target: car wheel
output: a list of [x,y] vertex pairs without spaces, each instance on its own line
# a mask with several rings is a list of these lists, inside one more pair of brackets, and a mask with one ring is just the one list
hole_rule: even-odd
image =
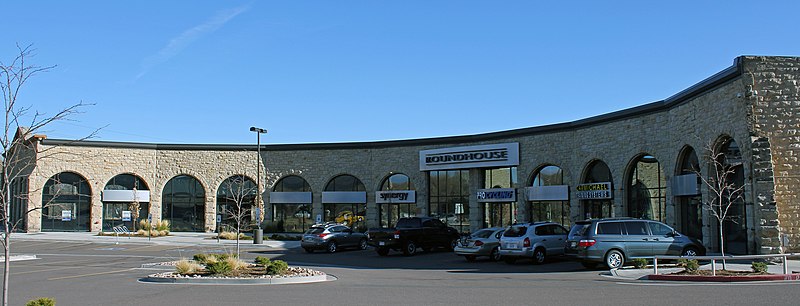
[[359,242],[359,249],[362,250],[366,250],[367,248],[367,240],[365,239],[361,239]]
[[330,241],[328,244],[327,248],[327,252],[330,253],[335,253],[337,250],[338,245],[337,244],[335,241]]
[[516,258],[514,257],[505,257],[504,259],[505,263],[510,264],[514,264],[516,262]]
[[491,252],[489,257],[491,261],[497,261],[501,259],[501,256],[499,252],[499,247],[495,247]]
[[417,248],[413,241],[407,241],[403,249],[403,255],[406,256],[412,256],[416,253],[417,249]]
[[689,247],[685,249],[682,251],[681,256],[698,256],[698,250],[693,247]]
[[304,248],[304,250],[308,253],[312,253],[315,251],[311,248]]
[[385,248],[377,248],[376,251],[378,255],[383,256],[387,256],[389,252],[389,249],[384,247]]
[[534,250],[533,257],[534,264],[541,264],[545,262],[546,257],[545,250],[541,248],[538,248]]
[[470,262],[474,262],[476,260],[476,256],[474,255],[465,255],[465,259]]
[[581,263],[585,268],[589,269],[593,269],[597,268],[597,263],[595,262],[586,261],[582,261]]
[[625,258],[621,251],[616,250],[612,250],[607,253],[607,254],[605,258],[605,262],[608,267],[608,268],[613,269],[621,268],[625,262]]

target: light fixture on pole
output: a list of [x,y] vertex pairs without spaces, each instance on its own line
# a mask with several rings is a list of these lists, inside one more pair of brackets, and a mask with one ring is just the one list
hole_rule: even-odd
[[257,183],[256,206],[256,218],[257,228],[254,234],[254,244],[261,244],[263,241],[263,231],[261,227],[261,216],[263,213],[260,208],[261,200],[261,195],[260,172],[261,165],[260,156],[261,158],[260,149],[260,134],[266,134],[268,130],[252,126],[249,131],[257,133]]

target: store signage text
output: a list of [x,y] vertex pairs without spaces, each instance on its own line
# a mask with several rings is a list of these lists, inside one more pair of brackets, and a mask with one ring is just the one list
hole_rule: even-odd
[[577,198],[582,200],[597,199],[612,199],[613,195],[610,182],[602,182],[600,183],[595,183],[583,184],[576,186],[577,194]]
[[376,199],[376,203],[415,203],[415,191],[411,190],[406,191],[380,191],[376,193],[377,198]]
[[519,165],[519,143],[507,143],[501,144],[446,148],[420,151],[420,171],[448,169],[462,169],[491,167],[514,166]]
[[479,189],[477,192],[477,196],[478,202],[511,202],[516,201],[516,190],[512,188],[496,188],[494,189]]

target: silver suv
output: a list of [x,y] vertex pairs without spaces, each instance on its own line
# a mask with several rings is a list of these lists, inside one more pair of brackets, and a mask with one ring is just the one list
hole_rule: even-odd
[[311,253],[315,250],[320,249],[325,250],[329,253],[334,253],[340,248],[352,247],[363,250],[367,248],[367,238],[364,233],[354,232],[350,227],[337,223],[327,223],[325,224],[315,224],[305,232],[301,241],[301,247],[307,252]]
[[500,240],[500,248],[499,255],[508,263],[513,263],[520,258],[532,258],[535,264],[542,264],[548,256],[561,255],[563,254],[568,231],[559,224],[551,222],[536,222],[534,223],[523,223],[511,225],[503,234]]
[[665,224],[657,221],[628,218],[609,218],[607,219],[594,219],[576,222],[570,231],[565,250],[566,255],[578,259],[588,268],[594,268],[600,263],[604,263],[610,268],[620,268],[632,258],[646,258],[658,255],[701,256],[705,254],[705,249],[700,241],[681,234]]

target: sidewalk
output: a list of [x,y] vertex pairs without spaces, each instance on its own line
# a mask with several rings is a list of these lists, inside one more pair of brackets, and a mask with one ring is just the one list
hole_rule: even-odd
[[[653,268],[651,267],[647,269],[624,268],[622,269],[613,269],[609,271],[611,277],[629,280],[646,280],[648,275],[653,274]],[[734,262],[729,261],[726,265],[726,270],[739,271],[751,271],[751,263],[747,260],[742,260]],[[783,263],[768,264],[768,272],[772,274],[783,274]],[[800,260],[791,260],[787,260],[788,273],[793,273],[793,271],[800,271]],[[658,272],[661,275],[682,271],[684,268],[670,267],[663,267],[659,264]],[[711,264],[700,265],[700,270],[711,270]],[[717,261],[717,270],[722,270],[722,265],[721,261]]]
[[[172,232],[169,236],[148,238],[146,237],[134,237],[98,236],[97,233],[85,232],[42,232],[38,233],[13,233],[11,237],[12,241],[81,241],[86,242],[115,244],[117,241],[122,244],[130,244],[177,245],[181,246],[200,245],[222,245],[229,246],[237,244],[235,240],[219,240],[215,239],[216,233]],[[269,240],[265,238],[262,244],[253,244],[253,240],[240,240],[240,247],[249,249],[256,248],[285,249],[297,248],[301,245],[299,241],[283,241]]]

